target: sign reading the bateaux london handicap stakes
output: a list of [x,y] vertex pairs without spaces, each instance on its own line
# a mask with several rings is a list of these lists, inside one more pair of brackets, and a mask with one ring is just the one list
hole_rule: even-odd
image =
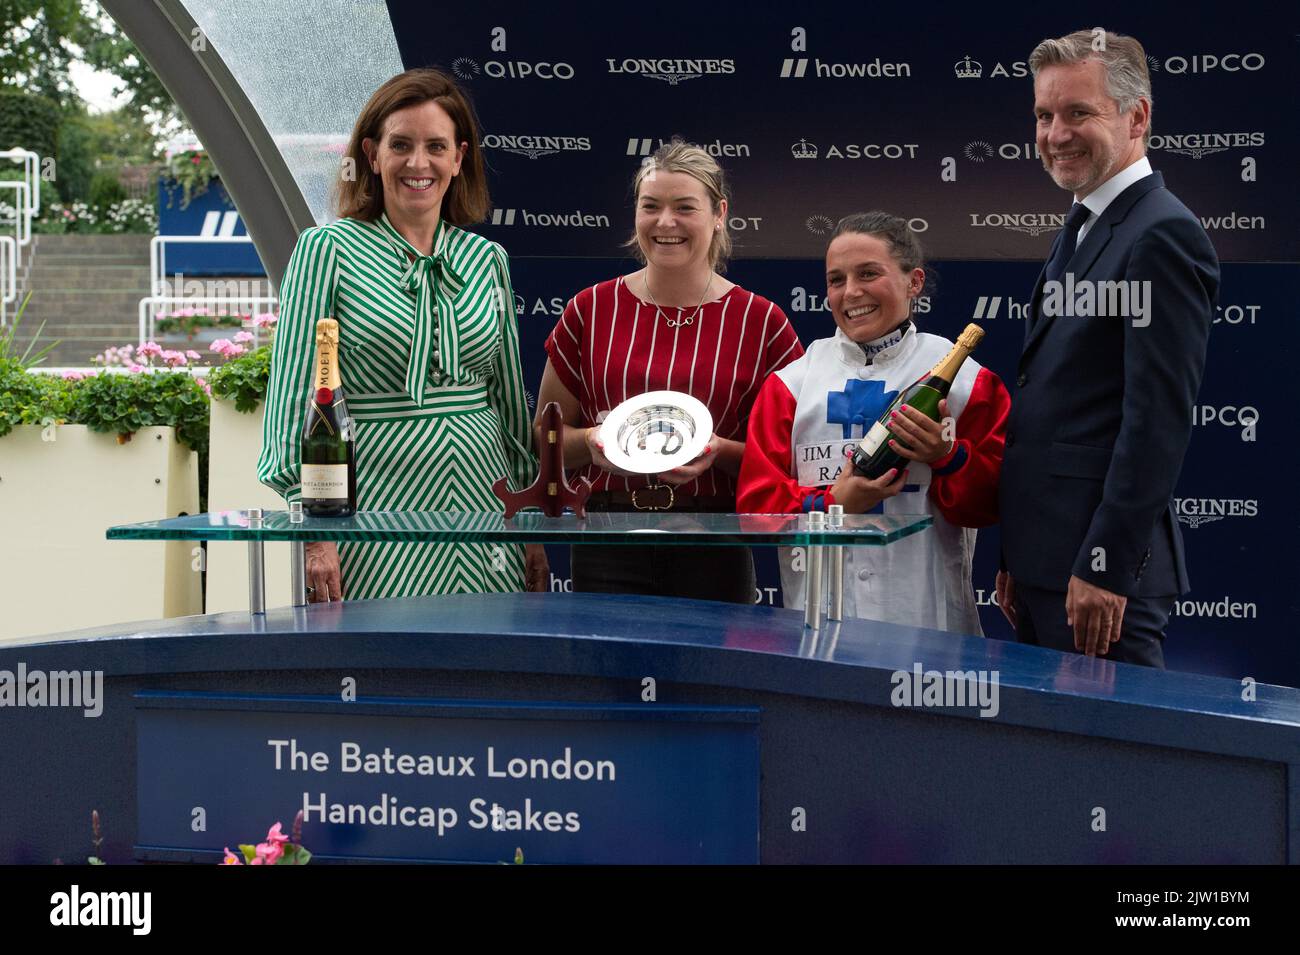
[[139,850],[146,857],[181,857],[247,842],[279,820],[287,831],[297,811],[304,812],[303,842],[317,857],[486,862],[510,861],[521,848],[527,863],[754,863],[758,861],[758,711],[744,708],[409,701],[343,703],[319,698],[222,697],[201,694],[147,693],[137,697]]

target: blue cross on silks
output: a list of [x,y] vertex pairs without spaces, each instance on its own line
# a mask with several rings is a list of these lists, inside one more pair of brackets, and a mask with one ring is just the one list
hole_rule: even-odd
[[830,391],[827,395],[827,424],[841,424],[843,439],[853,438],[853,427],[859,427],[861,436],[878,419],[898,395],[898,391],[885,391],[883,381],[847,379],[843,391]]

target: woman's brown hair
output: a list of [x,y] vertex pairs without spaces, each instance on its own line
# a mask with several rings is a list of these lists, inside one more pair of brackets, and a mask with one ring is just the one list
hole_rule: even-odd
[[383,189],[379,176],[372,171],[362,145],[367,137],[379,143],[386,118],[396,111],[429,101],[437,102],[453,120],[457,149],[462,141],[468,145],[459,174],[452,180],[442,201],[440,217],[453,225],[462,226],[484,221],[491,206],[480,145],[479,127],[470,100],[451,78],[436,68],[411,69],[390,79],[375,91],[357,119],[343,161],[344,170],[351,166],[354,176],[341,176],[336,203],[338,217],[371,221],[377,220],[384,209]]

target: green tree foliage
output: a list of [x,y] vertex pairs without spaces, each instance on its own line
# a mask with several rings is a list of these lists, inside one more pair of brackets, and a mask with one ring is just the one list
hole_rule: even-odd
[[20,88],[53,101],[62,109],[78,99],[69,79],[69,66],[78,57],[74,46],[89,26],[80,0],[0,0],[0,87]]

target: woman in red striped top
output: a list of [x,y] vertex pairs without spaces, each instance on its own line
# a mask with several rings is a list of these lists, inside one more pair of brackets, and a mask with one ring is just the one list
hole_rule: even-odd
[[[720,274],[732,245],[727,229],[728,191],[722,169],[703,149],[674,139],[645,161],[634,180],[636,207],[635,236],[629,244],[644,268],[582,290],[571,300],[545,345],[549,355],[537,407],[558,401],[566,424],[565,465],[593,481],[592,510],[657,510],[734,512],[736,487],[750,409],[766,377],[804,353],[786,314],[771,302],[728,281]],[[628,592],[754,602],[753,563],[748,548],[695,548],[586,545],[572,548],[573,579],[575,591]],[[658,389],[688,393],[709,407],[715,430],[699,459],[660,475],[654,486],[647,476],[620,472],[605,458],[598,437],[598,424],[625,399]]]

